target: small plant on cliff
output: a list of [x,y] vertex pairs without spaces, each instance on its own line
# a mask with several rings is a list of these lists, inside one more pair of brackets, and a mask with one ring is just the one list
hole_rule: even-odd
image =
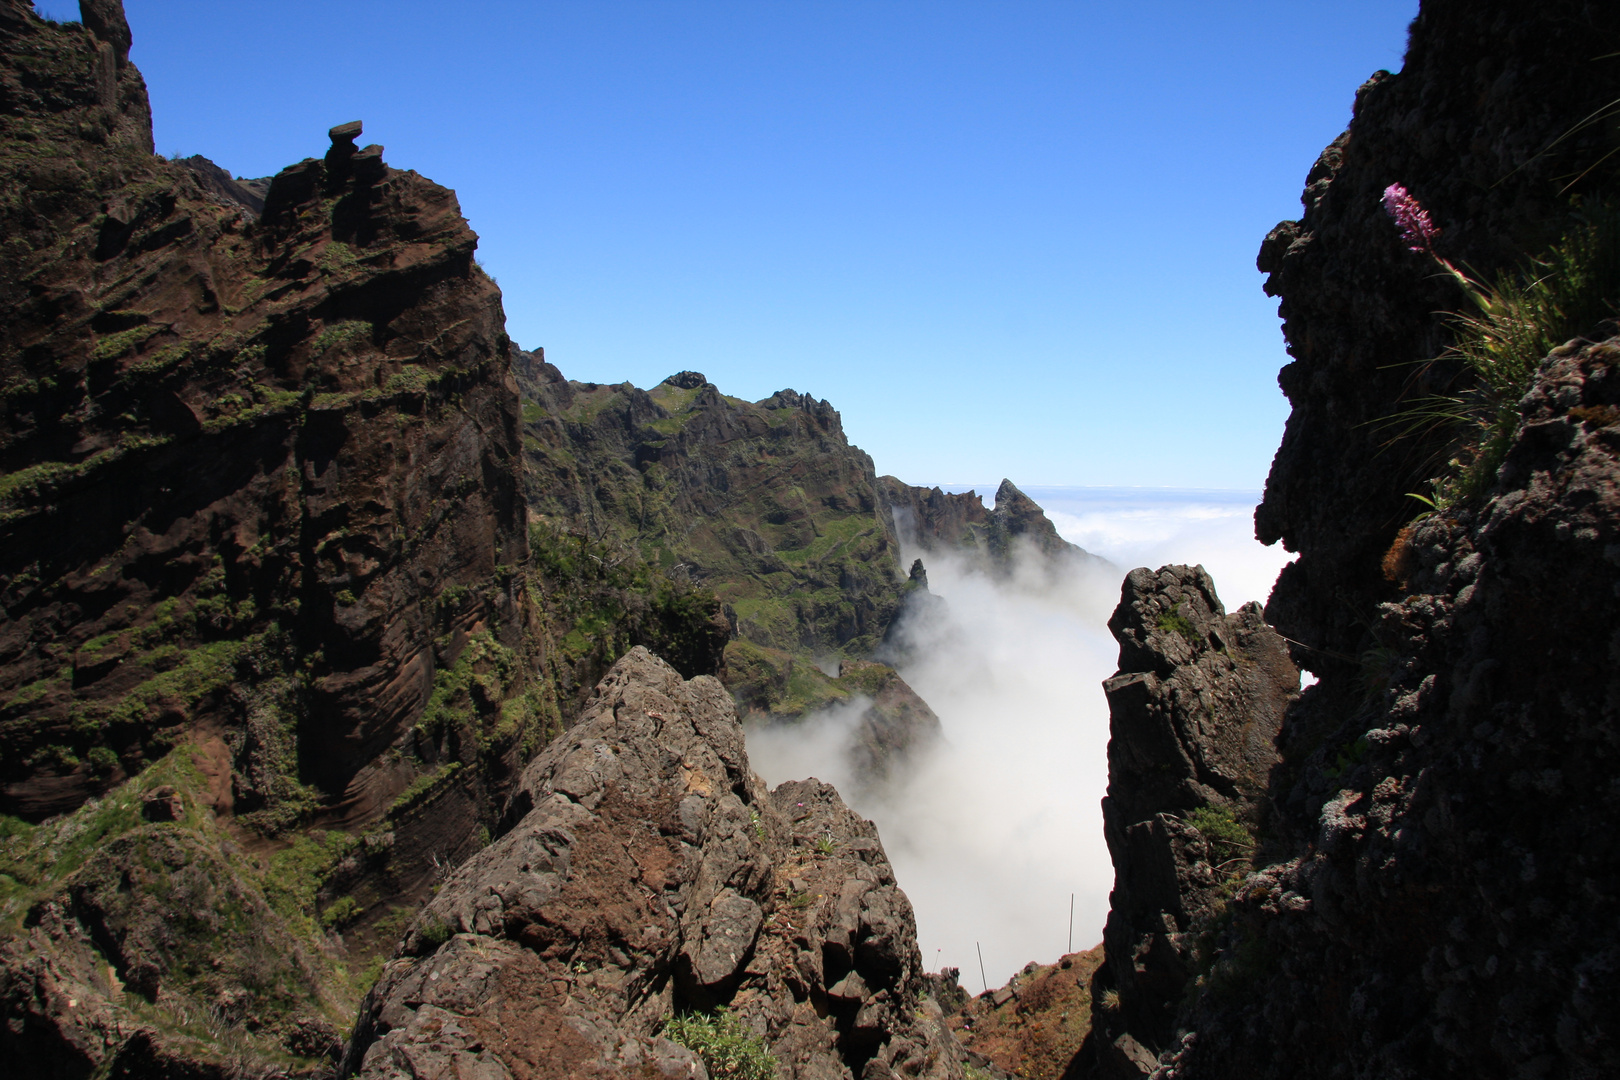
[[1437,512],[1475,502],[1488,490],[1519,428],[1518,404],[1545,356],[1565,341],[1615,313],[1615,300],[1620,297],[1620,207],[1603,205],[1577,212],[1573,226],[1546,254],[1530,260],[1521,271],[1504,273],[1488,282],[1462,271],[1434,249],[1440,230],[1417,200],[1400,184],[1391,184],[1383,194],[1383,206],[1410,251],[1426,255],[1459,285],[1472,310],[1449,315],[1447,320],[1455,341],[1436,361],[1460,362],[1463,384],[1454,392],[1423,396],[1379,424],[1394,431],[1395,439],[1442,429],[1454,432],[1445,469],[1430,481],[1430,493],[1411,496]]
[[1176,633],[1189,642],[1194,641],[1196,630],[1192,622],[1180,613],[1180,607],[1178,603],[1175,608],[1158,616],[1157,623],[1158,628],[1163,631]]
[[757,1035],[731,1013],[723,1009],[712,1015],[693,1013],[678,1015],[667,1022],[662,1032],[665,1037],[697,1054],[712,1078],[735,1078],[739,1080],[775,1080],[777,1064],[763,1037]]
[[1209,841],[1231,852],[1246,853],[1256,848],[1253,836],[1228,807],[1200,806],[1188,813],[1185,818],[1186,822],[1194,827]]

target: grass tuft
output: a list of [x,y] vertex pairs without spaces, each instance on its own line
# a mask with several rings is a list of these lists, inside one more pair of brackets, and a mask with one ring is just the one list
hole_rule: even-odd
[[1445,450],[1446,465],[1428,481],[1429,492],[1410,495],[1436,513],[1478,503],[1490,488],[1520,426],[1518,406],[1544,359],[1557,348],[1616,313],[1616,300],[1620,298],[1620,206],[1601,205],[1578,215],[1572,228],[1547,252],[1518,271],[1501,274],[1488,284],[1445,265],[1464,290],[1473,310],[1447,316],[1455,343],[1425,368],[1440,362],[1458,362],[1460,385],[1452,392],[1423,396],[1376,425],[1393,433],[1389,443],[1442,430],[1451,434]]

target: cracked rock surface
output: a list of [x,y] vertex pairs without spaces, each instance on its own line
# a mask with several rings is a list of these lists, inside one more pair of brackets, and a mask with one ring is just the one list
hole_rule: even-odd
[[627,1073],[687,1077],[705,1074],[697,1057],[658,1034],[677,1011],[727,1006],[770,1043],[782,1077],[960,1077],[955,1044],[924,990],[913,916],[871,824],[848,810],[831,787],[809,779],[768,790],[750,770],[732,700],[711,676],[688,679],[639,646],[619,661],[598,687],[579,724],[543,751],[523,772],[503,836],[457,869],[417,919],[364,1005],[344,1065],[366,1078],[536,1077]]

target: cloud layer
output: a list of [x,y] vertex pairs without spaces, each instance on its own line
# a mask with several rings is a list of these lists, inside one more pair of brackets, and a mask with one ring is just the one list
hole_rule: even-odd
[[999,986],[1028,961],[1052,962],[1069,944],[1070,903],[1073,896],[1073,946],[1086,949],[1100,940],[1113,875],[1102,834],[1100,802],[1106,787],[1107,705],[1099,686],[1116,668],[1117,647],[1106,627],[1124,573],[1133,566],[1200,561],[1212,572],[1230,609],[1246,599],[1263,599],[1284,557],[1247,537],[1252,503],[1208,498],[1058,497],[1034,492],[1065,537],[1117,562],[1118,569],[1070,572],[1056,579],[1032,562],[1020,564],[1012,579],[993,579],[952,558],[925,556],[931,589],[947,603],[929,622],[908,628],[916,658],[901,673],[940,715],[945,744],[880,789],[861,788],[847,764],[850,733],[865,703],[857,702],[805,718],[797,725],[749,731],[749,752],[755,768],[772,784],[811,775],[835,784],[856,810],[876,822],[900,883],[916,908],[924,965],[960,967],[965,987],[980,990],[979,951],[989,987]]

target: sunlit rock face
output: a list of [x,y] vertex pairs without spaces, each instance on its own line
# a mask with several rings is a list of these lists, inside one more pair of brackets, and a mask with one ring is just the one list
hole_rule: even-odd
[[[1133,1038],[1090,1047],[1076,1071],[1110,1077],[1602,1077],[1620,1072],[1620,882],[1614,838],[1620,834],[1617,557],[1620,543],[1620,342],[1611,323],[1577,326],[1515,393],[1517,419],[1500,466],[1477,493],[1429,514],[1407,495],[1444,470],[1455,428],[1433,427],[1399,438],[1377,423],[1433,394],[1467,390],[1467,374],[1456,361],[1411,365],[1441,355],[1452,331],[1437,311],[1468,309],[1469,299],[1428,251],[1412,251],[1379,198],[1390,184],[1402,184],[1439,229],[1433,253],[1482,276],[1522,265],[1580,220],[1571,198],[1611,199],[1620,187],[1613,130],[1586,121],[1620,97],[1620,68],[1594,58],[1589,42],[1620,37],[1620,10],[1587,4],[1424,3],[1401,74],[1376,76],[1358,92],[1353,124],[1309,173],[1304,216],[1268,236],[1259,262],[1281,304],[1292,361],[1280,378],[1294,409],[1256,520],[1260,536],[1298,549],[1265,610],[1299,663],[1320,676],[1285,712],[1250,854],[1222,887],[1190,953],[1110,945],[1109,971],[1156,955],[1176,958],[1144,1018],[1120,979],[1116,1027]],[[1206,883],[1177,879],[1172,895],[1184,908],[1209,895]],[[1110,781],[1146,795],[1157,780],[1118,768]]]
[[833,789],[813,780],[787,783],[770,792],[750,770],[734,706],[717,679],[701,676],[689,681],[639,647],[615,664],[577,725],[535,759],[522,775],[511,830],[456,871],[420,915],[363,1008],[346,1062],[363,1077],[507,1076],[593,1073],[692,1076],[702,1067],[690,1052],[660,1036],[662,1024],[678,1011],[726,1005],[769,1042],[784,1077],[960,1076],[955,1047],[937,1007],[926,999],[911,907],[897,886],[873,825],[847,810]]

